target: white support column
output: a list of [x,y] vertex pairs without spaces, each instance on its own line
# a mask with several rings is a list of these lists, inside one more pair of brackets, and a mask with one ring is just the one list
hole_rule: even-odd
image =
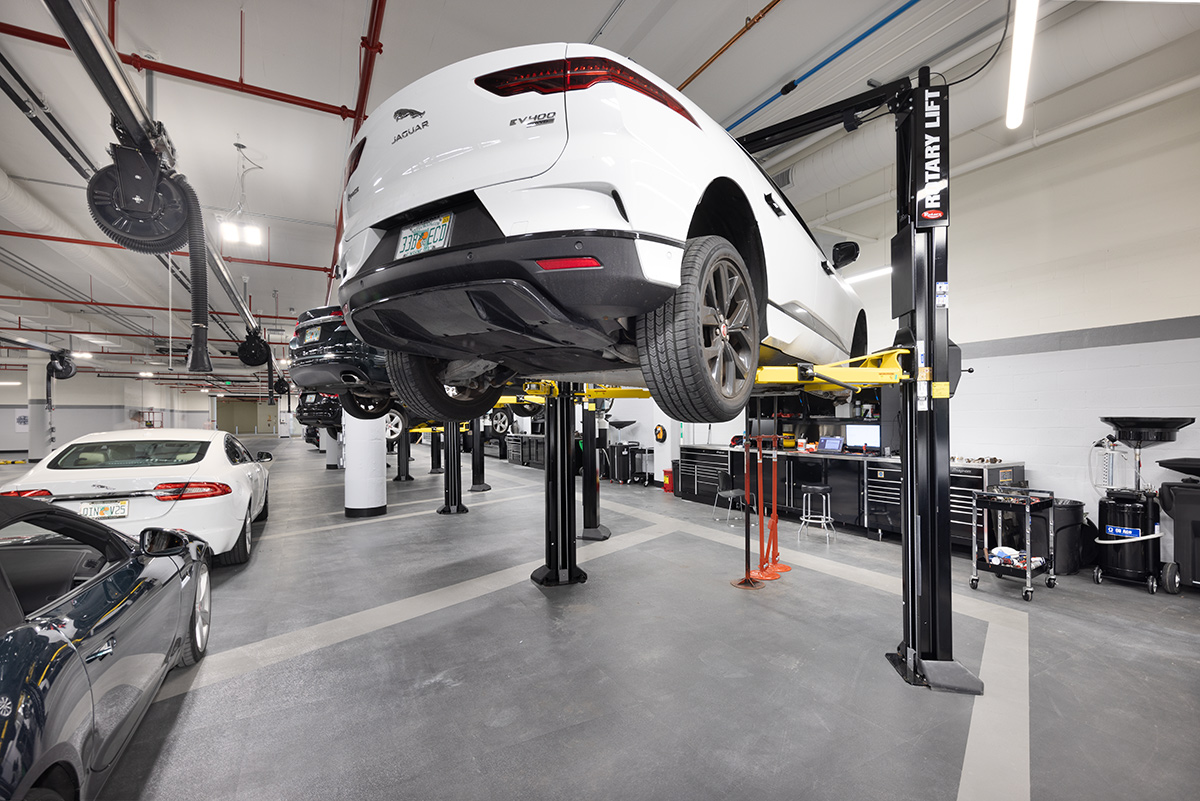
[[386,491],[386,430],[385,419],[364,420],[343,414],[345,500],[344,504],[345,516],[351,518],[377,516],[386,513],[387,504]]
[[320,439],[321,447],[325,454],[326,464],[326,469],[334,470],[341,468],[342,448],[342,443],[338,437],[333,435],[329,434],[327,428],[321,426],[319,435]]

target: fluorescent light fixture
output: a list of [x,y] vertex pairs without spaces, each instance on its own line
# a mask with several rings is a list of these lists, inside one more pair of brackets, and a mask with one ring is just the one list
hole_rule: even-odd
[[1013,23],[1014,27],[1011,56],[1011,67],[1006,119],[1006,126],[1010,129],[1016,129],[1022,124],[1031,67],[1032,52],[1038,17],[1038,0],[1016,0]]
[[23,382],[17,381],[0,381],[0,386],[21,386]]
[[231,222],[221,222],[220,227],[220,234],[222,239],[228,242],[235,243],[240,241],[240,235],[239,226]]
[[257,246],[262,244],[262,236],[261,229],[256,226],[250,225],[244,225],[241,231],[242,241],[251,246]]
[[219,398],[223,398],[225,397],[225,393],[217,393],[215,397]]
[[845,279],[847,284],[853,285],[859,283],[876,278],[885,276],[891,274],[893,269],[891,266],[884,267],[856,274]]
[[154,375],[154,374],[155,373],[142,371],[137,374],[141,377],[145,377],[147,378],[155,376]]
[[200,392],[204,393],[208,393],[210,389],[206,388],[202,388],[201,387]]
[[111,346],[118,344],[117,342],[100,337],[96,337],[84,335],[79,335],[79,338],[96,345]]
[[93,358],[93,354],[88,352],[71,352],[72,357],[80,359],[89,359]]

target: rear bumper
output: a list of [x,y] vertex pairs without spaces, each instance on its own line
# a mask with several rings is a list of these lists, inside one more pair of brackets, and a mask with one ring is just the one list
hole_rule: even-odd
[[[637,241],[642,238],[683,248],[683,243],[621,231],[566,231],[515,237],[474,245],[447,249],[366,270],[344,283],[339,294],[348,324],[363,341],[379,347],[445,359],[481,357],[508,364],[523,372],[573,365],[578,369],[622,364],[602,352],[618,341],[623,329],[619,319],[638,316],[659,307],[675,289],[646,279],[638,258]],[[579,269],[545,270],[536,263],[540,260],[591,256],[602,266]]]
[[[339,393],[350,388],[368,395],[390,395],[390,385],[382,360],[365,354],[363,345],[329,348],[321,355],[294,357],[289,372],[291,378],[299,386],[305,389]],[[358,380],[346,381],[347,374],[354,376]]]

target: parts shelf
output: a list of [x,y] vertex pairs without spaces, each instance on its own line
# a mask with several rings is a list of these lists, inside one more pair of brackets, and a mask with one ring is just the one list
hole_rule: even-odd
[[[972,570],[970,585],[972,589],[977,589],[980,569],[1001,576],[1024,578],[1025,584],[1021,596],[1027,601],[1033,600],[1033,577],[1047,573],[1046,583],[1048,588],[1054,588],[1057,580],[1054,569],[1055,534],[1054,513],[1054,497],[1052,492],[1028,489],[1000,491],[975,491],[973,497],[972,520]],[[989,523],[991,511],[1008,512],[1024,512],[1024,542],[1025,568],[1002,565],[994,565],[989,562]],[[1031,544],[1032,518],[1034,511],[1049,509],[1048,534],[1048,551],[1043,565],[1034,567]],[[980,541],[977,533],[980,509],[984,510],[982,540],[983,553],[981,558],[979,553]],[[1002,539],[1002,522],[996,536],[998,547]]]

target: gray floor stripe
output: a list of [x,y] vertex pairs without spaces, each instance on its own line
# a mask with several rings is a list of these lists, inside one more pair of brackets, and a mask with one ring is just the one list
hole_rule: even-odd
[[[421,511],[398,514],[387,514],[375,517],[354,519],[328,525],[308,528],[300,530],[260,535],[258,541],[271,541],[322,532],[367,525],[384,521],[404,519],[436,513],[438,498],[431,498],[420,502],[429,504],[429,508]],[[509,502],[532,497],[542,497],[542,492],[509,496],[483,501],[476,501],[468,505],[468,508]]]
[[[171,673],[154,700],[159,701],[197,689],[233,679],[255,670],[291,659],[297,656],[364,635],[498,591],[528,580],[531,572],[543,563],[535,561],[332,620],[207,657],[196,669]],[[651,525],[644,529],[580,548],[577,561],[582,562],[643,544],[672,531],[674,527]]]
[[[1028,613],[1003,607],[966,594],[953,593],[954,611],[985,621],[988,625],[980,671],[986,694],[975,698],[958,793],[958,801],[1030,801],[1029,636]],[[780,555],[785,563],[818,572],[878,590],[898,595],[902,592],[902,579],[780,546]],[[732,539],[727,534],[699,525],[676,522],[674,529],[741,550],[743,544]],[[668,520],[624,504],[601,500],[602,508],[646,519]],[[997,780],[997,764],[1003,764],[1003,780]],[[899,634],[900,616],[897,612],[897,628]]]

